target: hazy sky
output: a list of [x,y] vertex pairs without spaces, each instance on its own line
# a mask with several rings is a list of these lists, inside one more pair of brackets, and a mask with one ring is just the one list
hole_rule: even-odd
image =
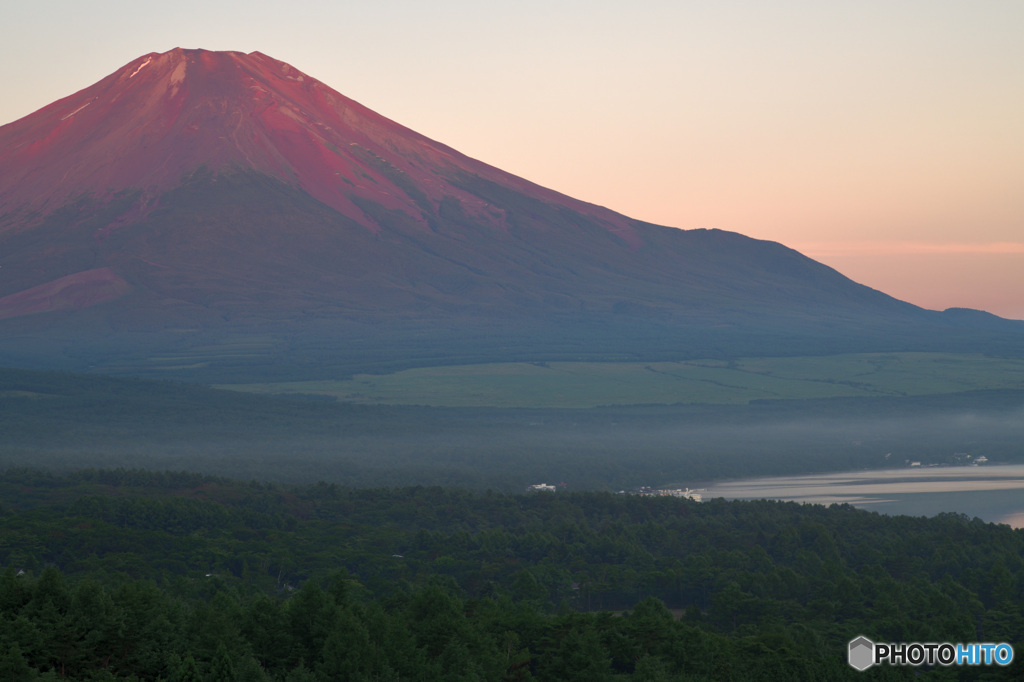
[[1024,320],[1024,0],[739,0],[606,2],[602,0],[291,0],[179,0],[167,4],[138,0],[13,0],[5,6],[0,32],[0,124],[8,123],[98,80],[141,54],[178,47],[263,52],[292,65],[380,113],[469,155],[549,187],[643,220],[682,228],[715,227],[787,244],[870,286],[928,308],[975,307]]

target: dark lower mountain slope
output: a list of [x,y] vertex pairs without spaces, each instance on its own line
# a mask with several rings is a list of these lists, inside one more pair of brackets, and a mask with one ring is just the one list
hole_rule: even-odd
[[377,235],[293,187],[266,176],[248,172],[198,173],[161,197],[160,207],[129,227],[97,240],[94,231],[108,224],[111,205],[87,201],[47,217],[37,229],[3,236],[0,348],[15,365],[93,367],[146,373],[148,357],[188,357],[175,375],[214,380],[258,370],[262,376],[308,376],[332,365],[342,373],[358,368],[500,359],[651,358],[799,354],[891,350],[987,350],[1012,353],[1023,338],[1016,323],[978,314],[925,311],[858,284],[786,247],[720,231],[686,231],[635,223],[643,244],[634,249],[572,210],[503,192],[475,177],[453,180],[505,211],[508,229],[497,235],[462,219],[454,199],[430,216],[437,227],[426,232],[400,214],[366,203],[366,211],[383,227]]

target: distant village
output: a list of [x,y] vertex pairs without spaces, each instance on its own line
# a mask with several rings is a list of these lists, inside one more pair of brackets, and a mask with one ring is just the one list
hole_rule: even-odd
[[917,461],[906,460],[905,464],[912,468],[922,467],[927,468],[946,466],[972,466],[974,467],[986,464],[989,460],[986,456],[982,455],[975,458],[970,453],[954,453],[951,462],[931,463],[924,463]]
[[[702,502],[702,497],[701,493],[706,489],[700,489],[692,490],[688,488],[682,489],[657,489],[645,486],[642,486],[628,490],[620,490],[617,494],[625,494],[654,497],[670,497],[685,498],[697,502]],[[555,492],[560,488],[565,488],[565,483],[554,485],[543,483],[526,486],[527,492]]]
[[619,491],[619,494],[627,494],[650,497],[670,497],[685,498],[697,502],[702,502],[702,497],[701,493],[706,489],[696,489],[692,490],[688,488],[682,489],[657,489],[649,487],[639,487],[626,491]]

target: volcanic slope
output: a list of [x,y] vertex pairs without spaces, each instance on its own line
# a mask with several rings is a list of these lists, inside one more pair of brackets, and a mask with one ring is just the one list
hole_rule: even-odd
[[211,374],[282,366],[281,375],[297,376],[327,366],[362,368],[496,359],[663,358],[897,350],[1019,349],[1022,325],[974,311],[926,311],[865,287],[784,246],[718,230],[683,230],[646,224],[552,191],[467,157],[375,113],[284,63],[262,54],[176,49],[138,58],[99,82],[0,129],[0,349],[8,364],[145,370],[150,361]]

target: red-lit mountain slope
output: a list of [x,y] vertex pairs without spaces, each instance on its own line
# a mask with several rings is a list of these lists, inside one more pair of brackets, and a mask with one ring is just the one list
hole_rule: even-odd
[[462,173],[478,176],[540,201],[564,205],[596,221],[631,245],[638,241],[629,220],[605,209],[570,199],[473,160],[378,115],[288,65],[261,54],[178,49],[140,57],[94,85],[0,129],[0,213],[28,209],[53,210],[85,192],[107,200],[115,191],[130,187],[141,190],[141,197],[121,222],[131,222],[151,208],[162,193],[179,185],[184,177],[204,165],[215,174],[235,167],[262,173],[300,189],[376,233],[382,228],[359,207],[359,198],[407,215],[410,220],[430,229],[424,213],[436,212],[445,198],[459,202],[467,220],[500,230],[505,228],[503,211],[447,182],[444,175]]
[[975,344],[979,328],[1003,344],[1017,344],[1018,326],[987,315],[933,314],[864,287],[780,245],[718,231],[686,231],[649,225],[535,185],[468,157],[375,114],[314,79],[263,54],[178,49],[137,59],[95,84],[0,129],[0,350],[10,362],[41,364],[60,356],[69,367],[127,357],[218,356],[217,348],[237,348],[242,339],[263,339],[253,355],[316,365],[344,357],[422,357],[427,360],[510,357],[652,357],[933,347],[948,342]]

